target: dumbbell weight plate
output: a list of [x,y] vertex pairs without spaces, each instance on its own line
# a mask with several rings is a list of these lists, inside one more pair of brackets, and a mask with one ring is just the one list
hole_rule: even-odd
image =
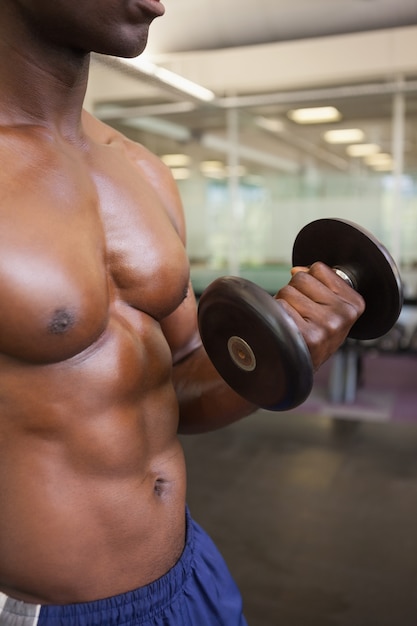
[[285,410],[303,402],[309,395],[313,382],[313,370],[310,354],[300,332],[295,323],[279,302],[269,295],[265,290],[248,280],[237,277],[223,277],[216,280],[207,287],[200,298],[198,310],[199,329],[204,346],[212,363],[225,381],[238,393],[258,406],[271,410]]
[[309,266],[318,260],[332,267],[342,268],[353,279],[355,289],[363,296],[366,304],[366,310],[350,330],[349,337],[360,340],[377,338],[388,332],[398,319],[403,303],[403,290],[400,276],[396,264],[387,250],[371,233],[354,223],[335,219],[320,219],[306,225],[296,237],[293,249],[293,266]]

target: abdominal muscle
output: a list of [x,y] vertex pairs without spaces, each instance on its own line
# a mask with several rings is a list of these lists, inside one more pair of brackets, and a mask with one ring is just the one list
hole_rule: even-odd
[[40,366],[9,362],[4,364],[0,385],[1,410],[0,419],[0,591],[18,599],[36,603],[61,604],[89,601],[111,596],[148,584],[166,573],[178,559],[183,549],[185,529],[185,471],[183,453],[176,435],[178,415],[177,401],[170,380],[170,353],[157,322],[146,315],[137,313],[136,329],[121,316],[113,315],[103,336],[82,354],[61,363]]

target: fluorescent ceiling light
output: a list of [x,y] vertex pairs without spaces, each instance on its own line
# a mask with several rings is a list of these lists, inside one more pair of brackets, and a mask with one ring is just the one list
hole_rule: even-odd
[[279,133],[285,131],[285,127],[282,121],[278,119],[271,118],[267,118],[263,116],[259,116],[255,118],[255,122],[257,126],[269,132],[275,133]]
[[370,143],[365,144],[355,144],[347,146],[346,150],[349,156],[356,157],[363,157],[380,152],[380,147],[376,144]]
[[226,165],[220,161],[203,161],[200,165],[200,170],[205,177],[211,178],[222,179],[233,176],[242,177],[247,174],[247,169],[244,165],[239,165],[231,167]]
[[324,133],[323,137],[325,141],[331,144],[348,144],[363,141],[364,137],[364,133],[361,129],[355,128],[349,129],[337,129],[329,130]]
[[200,169],[202,172],[215,171],[224,170],[224,164],[222,161],[212,160],[205,160],[207,161],[202,161],[200,165]]
[[222,179],[226,177],[226,169],[224,164],[222,161],[210,160],[202,161],[200,165],[200,170],[205,177],[211,178]]
[[180,154],[166,154],[161,157],[161,160],[169,167],[185,167],[189,165],[191,159],[188,155],[179,153]]
[[307,124],[331,122],[337,121],[341,119],[341,114],[334,106],[327,106],[323,107],[303,108],[288,111],[287,116],[293,121],[300,124]]
[[221,170],[217,171],[207,171],[202,174],[206,177],[206,178],[218,180],[223,180],[225,179],[227,175],[225,170]]
[[170,170],[175,180],[185,180],[189,178],[190,176],[190,171],[188,168],[182,167],[175,167]]
[[364,159],[367,165],[373,166],[377,166],[385,164],[392,164],[393,160],[391,155],[387,153],[376,153],[365,157]]
[[172,87],[185,94],[189,95],[198,100],[209,102],[214,100],[216,96],[212,91],[186,78],[167,69],[154,64],[142,57],[136,57],[132,59],[119,59],[120,62],[136,69],[147,76],[157,80],[166,85]]
[[391,162],[387,163],[382,163],[378,165],[374,165],[373,168],[374,171],[381,172],[392,171],[393,167],[393,163]]

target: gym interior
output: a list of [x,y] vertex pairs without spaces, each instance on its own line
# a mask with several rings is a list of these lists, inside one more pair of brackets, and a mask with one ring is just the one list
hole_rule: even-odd
[[[294,241],[303,225],[325,217],[350,221],[369,231],[393,256],[401,278],[404,302],[398,317],[383,336],[349,340],[315,375],[311,392],[302,404],[282,412],[261,409],[248,418],[221,431],[182,438],[188,463],[188,502],[195,518],[207,529],[223,553],[241,589],[249,626],[415,626],[417,619],[417,5],[416,0],[259,0],[255,3],[233,0],[166,0],[166,15],[152,24],[148,49],[138,60],[109,59],[95,54],[85,105],[88,110],[156,154],[173,170],[187,219],[187,244],[193,285],[198,299],[211,282],[222,276],[237,276],[256,283],[272,296],[288,281]],[[381,309],[391,305],[381,300]]]

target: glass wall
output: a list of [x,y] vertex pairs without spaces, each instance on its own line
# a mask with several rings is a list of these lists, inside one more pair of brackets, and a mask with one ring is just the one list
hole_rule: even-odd
[[[190,162],[185,178],[177,180],[187,216],[188,232],[188,248],[198,286],[219,273],[258,273],[260,282],[271,291],[274,272],[282,268],[287,272],[291,262],[292,244],[297,233],[305,223],[321,217],[338,217],[355,222],[369,230],[385,244],[401,267],[410,297],[417,295],[417,155],[415,139],[415,96],[405,96],[400,118],[395,106],[395,93],[388,97],[367,99],[364,108],[376,112],[384,110],[384,117],[368,117],[361,113],[361,102],[355,102],[356,115],[335,124],[296,127],[285,120],[286,130],[280,135],[279,125],[282,121],[282,113],[262,118],[275,123],[276,130],[267,135],[264,129],[253,123],[248,129],[248,115],[258,120],[258,112],[238,111],[238,140],[243,149],[230,144],[222,151],[211,150],[209,154],[195,154],[189,146]],[[363,131],[363,138],[354,144],[326,144],[324,137],[326,130],[357,128]],[[283,160],[270,166],[260,153],[249,153],[244,150],[249,144]],[[370,155],[357,156],[352,146],[369,146]],[[222,136],[227,138],[227,122]],[[277,273],[282,281],[288,275]],[[343,110],[343,103],[337,102],[338,107]]]
[[[293,101],[242,106],[238,99],[235,108],[224,106],[196,108],[188,111],[168,112],[154,117],[152,126],[131,117],[117,122],[123,132],[140,141],[167,162],[177,180],[187,219],[188,237],[187,245],[197,293],[216,276],[222,274],[239,274],[252,278],[271,292],[276,291],[288,278],[293,241],[300,228],[308,222],[321,217],[338,217],[358,223],[378,237],[391,252],[401,268],[409,298],[417,297],[417,88],[385,89],[364,95],[363,85],[358,92],[332,98],[327,88],[325,98],[307,102]],[[290,116],[296,108],[317,108],[326,106],[335,109],[339,116],[331,122],[299,123]],[[328,131],[356,131],[356,138],[337,141]]]

